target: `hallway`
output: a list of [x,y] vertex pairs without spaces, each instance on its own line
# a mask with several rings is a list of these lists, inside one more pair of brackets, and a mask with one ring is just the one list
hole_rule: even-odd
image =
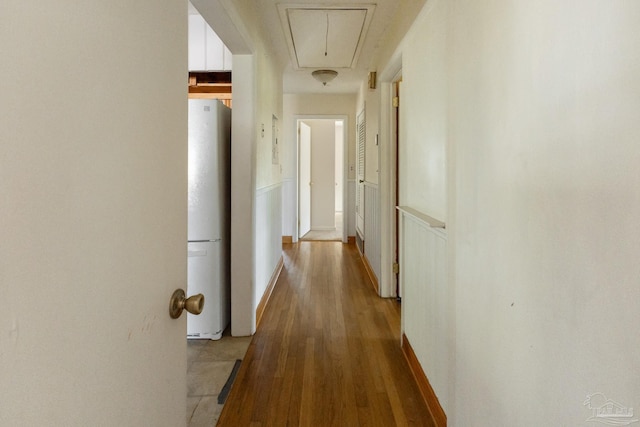
[[334,242],[303,242],[284,245],[284,267],[257,331],[250,345],[234,385],[220,417],[219,426],[299,425],[304,426],[400,426],[405,425],[434,426],[400,348],[400,310],[395,300],[379,299],[369,282],[355,246]]

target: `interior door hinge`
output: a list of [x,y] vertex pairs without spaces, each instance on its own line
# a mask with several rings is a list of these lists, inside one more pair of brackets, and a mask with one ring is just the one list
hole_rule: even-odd
[[399,98],[400,97],[397,96],[393,97],[392,102],[392,106],[398,108],[399,106]]
[[395,262],[393,264],[393,273],[395,274],[399,274],[399,263]]

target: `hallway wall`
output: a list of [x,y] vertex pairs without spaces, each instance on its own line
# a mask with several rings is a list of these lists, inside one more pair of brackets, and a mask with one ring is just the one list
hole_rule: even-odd
[[[429,378],[449,384],[449,390],[435,389],[452,426],[511,424],[521,426],[558,425],[583,425],[593,412],[584,402],[588,394],[600,393],[628,408],[640,405],[640,337],[633,330],[640,321],[640,264],[636,261],[640,248],[640,190],[638,183],[640,114],[640,40],[636,31],[640,16],[640,3],[628,1],[515,3],[504,0],[489,2],[454,0],[428,2],[405,38],[395,48],[384,46],[390,61],[378,65],[384,70],[398,57],[402,57],[403,87],[403,136],[405,159],[400,202],[446,222],[448,280],[436,291],[447,297],[431,322],[409,314],[404,320],[404,331],[411,331],[410,341],[431,340],[432,348],[446,348],[449,356],[444,363],[426,347],[418,355]],[[419,267],[420,260],[402,268]],[[421,283],[404,283],[416,289]]]
[[[280,150],[282,115],[282,87],[281,68],[269,52],[265,42],[264,29],[256,34],[256,44],[259,48],[255,55],[257,59],[257,84],[256,139],[254,220],[253,225],[254,283],[251,312],[246,314],[254,316],[282,256],[282,182]],[[236,328],[233,335],[246,335],[248,331]],[[251,321],[251,333],[255,332],[255,321]],[[273,116],[277,118],[277,127],[273,129]],[[274,132],[278,143],[274,149]]]
[[455,214],[457,321],[457,424],[467,425],[480,417],[494,424],[506,419],[518,425],[579,425],[593,413],[583,403],[587,395],[599,392],[628,408],[640,406],[640,335],[631,332],[640,320],[640,265],[637,261],[640,250],[640,194],[638,166],[640,159],[640,38],[637,31],[640,20],[640,3],[631,1],[510,3],[505,1],[482,5],[472,1],[460,1],[452,23],[450,147],[455,157]]
[[[281,242],[282,206],[280,195],[282,179],[278,155],[275,161],[272,152],[272,121],[274,116],[280,120],[282,116],[282,67],[269,52],[268,39],[251,2],[247,0],[239,0],[234,2],[193,0],[193,4],[233,53],[233,74],[234,86],[232,124],[232,231],[231,254],[231,331],[234,336],[252,335],[256,328],[256,309],[281,256]],[[269,224],[269,229],[257,228]]]
[[400,245],[401,273],[399,277],[403,304],[404,332],[410,342],[446,413],[450,414],[454,409],[455,353],[456,349],[452,338],[455,334],[455,298],[448,276],[447,254],[449,250],[451,228],[449,224],[446,175],[447,129],[447,55],[446,51],[448,6],[445,1],[427,5],[403,40],[402,51],[402,83],[400,92],[399,151],[399,205],[411,209],[425,217],[446,223],[446,228],[431,228],[428,223],[404,215],[399,232]]

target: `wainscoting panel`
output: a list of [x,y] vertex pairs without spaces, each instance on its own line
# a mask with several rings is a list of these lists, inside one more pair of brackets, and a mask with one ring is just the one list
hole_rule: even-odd
[[402,330],[409,340],[422,367],[444,411],[448,413],[449,379],[450,365],[453,353],[451,347],[449,336],[453,314],[447,312],[450,297],[447,282],[447,236],[445,228],[437,228],[425,220],[426,216],[417,215],[401,210],[400,249],[400,282],[402,297]]
[[256,308],[263,296],[282,255],[282,184],[276,184],[256,191],[255,210],[255,230],[256,234],[254,243],[255,265],[254,275],[255,279],[255,289],[253,307]]
[[378,186],[375,184],[364,182],[364,189],[365,195],[364,199],[365,203],[364,210],[365,214],[364,229],[364,253],[378,281],[380,280],[381,261],[380,256],[380,236],[381,232],[380,217],[379,194]]
[[282,236],[297,236],[297,231],[295,225],[297,218],[297,209],[296,186],[296,182],[294,178],[283,178],[282,187]]
[[344,211],[344,223],[347,227],[347,236],[356,236],[355,221],[355,201],[356,196],[355,194],[356,190],[355,179],[348,179],[347,184],[347,192],[348,190],[347,199],[347,207]]

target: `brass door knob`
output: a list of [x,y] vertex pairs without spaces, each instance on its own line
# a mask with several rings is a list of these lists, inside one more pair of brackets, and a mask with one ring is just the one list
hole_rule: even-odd
[[193,314],[198,315],[202,312],[204,304],[204,296],[201,294],[197,294],[187,298],[183,289],[176,289],[174,292],[170,300],[170,305],[169,310],[171,318],[176,319],[180,317],[184,309]]

